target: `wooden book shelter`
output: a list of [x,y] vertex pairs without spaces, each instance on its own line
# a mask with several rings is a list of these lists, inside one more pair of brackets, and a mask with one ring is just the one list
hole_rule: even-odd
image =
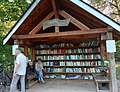
[[[41,57],[46,65],[43,67],[47,70],[46,71],[45,75],[52,75],[59,76],[57,75],[63,76],[64,74],[65,78],[65,79],[69,79],[68,75],[80,75],[78,76],[84,79],[92,79],[92,78],[88,76],[92,76],[97,84],[97,89],[99,92],[99,83],[100,79],[96,79],[95,74],[100,74],[99,67],[104,67],[102,68],[108,67],[107,74],[106,76],[109,84],[110,88],[109,87],[110,92],[118,92],[117,89],[116,71],[115,64],[115,60],[114,53],[107,53],[106,48],[106,40],[116,40],[116,41],[120,39],[120,24],[117,23],[113,20],[100,12],[81,0],[34,0],[34,1],[13,27],[3,40],[3,44],[8,44],[12,45],[16,44],[24,48],[24,51],[25,55],[28,55],[28,48],[32,49],[31,50],[31,60],[34,61],[38,58]],[[56,61],[60,63],[56,66],[52,63],[53,65],[46,64],[46,62],[53,62],[57,62]],[[110,65],[106,66],[104,64],[104,60],[108,60]],[[66,65],[71,62],[78,63],[78,65],[71,65],[71,64],[68,66]],[[50,72],[48,68],[52,68],[50,70]],[[98,62],[101,61],[100,65]],[[97,44],[92,44],[95,42]],[[59,50],[62,52],[57,52]],[[104,79],[102,80],[106,83]],[[83,62],[87,62],[86,64]],[[60,65],[63,64],[64,62],[64,65]],[[83,65],[79,64],[82,63]]]

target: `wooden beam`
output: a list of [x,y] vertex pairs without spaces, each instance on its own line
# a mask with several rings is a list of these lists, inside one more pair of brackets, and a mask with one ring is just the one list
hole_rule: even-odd
[[[57,7],[56,2],[55,0],[51,0],[54,13],[55,13],[55,18],[57,18],[58,20],[59,16]],[[59,27],[57,26],[55,26],[55,32],[59,32]]]
[[59,27],[57,26],[55,26],[55,32],[59,32]]
[[41,38],[53,37],[57,37],[68,36],[73,36],[77,35],[75,36],[82,35],[89,35],[98,34],[105,33],[109,30],[106,28],[100,28],[98,29],[93,29],[87,30],[83,30],[79,31],[81,30],[71,31],[66,32],[52,33],[47,33],[39,34],[29,35],[31,34],[27,35],[15,35],[14,34],[13,39],[19,38],[17,39],[28,39]]
[[54,13],[55,13],[55,18],[59,18],[58,9],[57,8],[56,1],[55,0],[51,0]]
[[[117,40],[120,40],[120,32],[116,31],[116,30],[113,30],[112,34],[113,33],[113,36],[118,39]],[[115,40],[116,40],[116,39]]]
[[43,24],[43,22],[50,19],[54,14],[53,10],[51,13],[49,13],[38,25],[28,34],[35,34],[42,28]]
[[83,30],[86,30],[91,29],[76,19],[66,12],[62,10],[61,12],[59,9],[59,14],[65,18],[70,18],[72,23],[79,28]]
[[[114,53],[107,53],[107,58],[110,63],[110,72],[111,86],[111,92],[118,92],[117,80],[116,75],[116,69],[115,64],[116,66],[115,61],[115,57]],[[107,38],[108,40],[112,40],[113,38],[112,30],[111,32],[110,30],[107,34]]]

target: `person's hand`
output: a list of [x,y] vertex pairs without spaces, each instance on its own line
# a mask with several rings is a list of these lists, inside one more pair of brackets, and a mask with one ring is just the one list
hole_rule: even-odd
[[15,79],[16,75],[15,72],[13,76]]

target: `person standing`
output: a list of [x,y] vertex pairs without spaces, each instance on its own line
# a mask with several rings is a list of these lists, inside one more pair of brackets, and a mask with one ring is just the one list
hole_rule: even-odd
[[41,80],[44,84],[45,83],[43,79],[43,65],[40,58],[39,58],[37,63],[36,61],[35,68],[38,75],[38,78],[39,84]]
[[[25,89],[28,89],[28,78],[27,80],[28,74],[28,57],[26,55],[27,61],[26,71],[25,78]],[[17,88],[20,92],[21,91],[21,87],[20,78],[17,83]]]
[[25,77],[26,71],[27,61],[27,57],[21,53],[21,49],[19,48],[17,48],[15,54],[16,52],[16,58],[14,70],[12,81],[10,87],[10,91],[8,92],[15,92],[16,85],[19,79],[20,79],[21,85],[21,92],[25,92]]

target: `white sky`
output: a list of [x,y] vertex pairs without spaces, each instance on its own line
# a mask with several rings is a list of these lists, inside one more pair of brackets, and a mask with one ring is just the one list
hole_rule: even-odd
[[88,0],[84,0],[82,1],[88,2]]
[[14,0],[9,0],[9,2],[12,2]]
[[[31,1],[29,0],[26,1],[29,3],[31,3]],[[9,2],[13,2],[13,0],[9,0]]]

